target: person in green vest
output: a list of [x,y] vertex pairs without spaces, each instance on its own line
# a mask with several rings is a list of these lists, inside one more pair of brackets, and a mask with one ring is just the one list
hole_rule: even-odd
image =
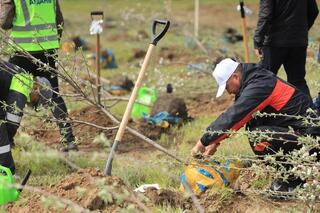
[[36,108],[40,105],[44,105],[48,103],[52,97],[53,92],[49,80],[43,77],[34,77],[21,68],[10,63],[0,60],[0,165],[7,167],[14,173],[15,171],[15,165],[11,153],[11,149],[14,144],[14,137],[20,124],[23,114],[23,110],[26,104]]
[[[53,105],[52,111],[60,130],[62,146],[61,151],[79,150],[76,144],[71,125],[68,121],[68,114],[66,105],[63,99],[59,94],[58,75],[56,63],[57,51],[62,33],[63,19],[58,0],[0,0],[0,26],[6,30],[11,29],[10,37],[12,39],[15,52],[9,60],[9,62],[19,66],[35,76],[39,76],[47,78],[50,82],[54,91],[52,99]],[[34,58],[42,62],[42,63],[37,63],[31,58]],[[43,63],[49,65],[50,69],[46,68]]]

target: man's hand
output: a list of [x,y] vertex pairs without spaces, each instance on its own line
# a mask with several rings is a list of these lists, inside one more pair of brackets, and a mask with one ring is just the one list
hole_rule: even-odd
[[263,57],[263,56],[262,52],[260,48],[256,48],[255,50],[254,48],[255,53],[259,58],[260,59],[264,58]]
[[206,156],[212,155],[216,152],[218,147],[220,144],[219,142],[218,144],[214,144],[208,145],[209,146],[205,147],[205,150],[203,154]]
[[196,143],[196,145],[192,148],[191,153],[191,155],[194,157],[199,155],[200,154],[201,154],[205,151],[206,147],[202,144],[200,140]]

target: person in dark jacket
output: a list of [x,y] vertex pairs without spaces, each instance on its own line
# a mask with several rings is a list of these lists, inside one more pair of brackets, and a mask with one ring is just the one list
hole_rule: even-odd
[[34,77],[21,68],[7,62],[0,61],[0,133],[0,165],[10,168],[13,173],[15,172],[14,162],[11,153],[11,149],[14,144],[14,137],[20,124],[23,114],[23,109],[27,103],[34,107],[48,103],[52,96],[52,90],[50,82],[46,78],[40,77]]
[[[258,65],[252,64],[241,64],[230,59],[224,59],[215,68],[213,75],[219,86],[217,97],[221,96],[225,89],[231,94],[236,94],[235,103],[216,119],[207,129],[207,131],[197,143],[192,150],[192,154],[201,153],[205,155],[213,155],[217,149],[221,141],[228,137],[231,131],[237,131],[247,123],[246,129],[250,130],[250,136],[254,131],[261,137],[249,137],[250,144],[255,154],[262,157],[269,154],[275,154],[281,149],[287,154],[294,150],[300,149],[302,145],[297,142],[297,135],[306,135],[311,127],[307,126],[302,120],[291,116],[280,116],[287,115],[302,116],[306,114],[312,103],[308,97],[298,89],[290,84],[280,79],[273,73]],[[289,191],[304,182],[300,179],[292,177],[288,183],[280,179],[273,182],[272,186],[275,191]],[[255,117],[254,113],[258,112],[271,114],[269,113],[279,114],[279,116],[265,117]],[[292,128],[296,134],[288,134],[290,128]],[[265,132],[269,137],[263,138],[261,132]]]
[[283,65],[287,76],[287,81],[309,96],[311,100],[310,92],[305,79],[305,73],[306,53],[308,42],[308,31],[312,26],[319,12],[317,5],[316,0],[260,0],[260,6],[259,17],[254,37],[254,46],[256,54],[261,58],[261,65],[276,74],[278,71],[281,65]]
[[[67,122],[68,118],[68,113],[66,105],[59,93],[58,74],[56,62],[57,54],[57,49],[59,49],[59,43],[62,33],[63,17],[58,0],[46,1],[31,1],[9,0],[0,0],[0,25],[2,29],[7,30],[11,29],[10,37],[14,42],[15,52],[9,60],[9,62],[15,64],[36,76],[46,77],[51,82],[54,91],[52,99],[53,105],[53,116],[57,119],[57,123],[59,127],[62,138],[61,141],[62,142],[61,151],[79,150],[75,141],[75,137],[73,133],[71,124]],[[43,63],[37,63],[32,59],[34,58]],[[45,63],[50,69],[43,66]],[[25,52],[29,53],[32,57],[25,53]]]

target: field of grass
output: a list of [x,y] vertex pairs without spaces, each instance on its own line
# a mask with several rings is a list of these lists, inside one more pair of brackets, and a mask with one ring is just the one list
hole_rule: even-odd
[[[216,58],[219,51],[230,57],[237,56],[243,57],[243,47],[241,42],[234,44],[227,44],[223,38],[223,31],[228,27],[232,27],[241,32],[240,16],[236,9],[237,1],[231,0],[200,0],[200,25],[199,40],[207,50],[206,54],[192,41],[188,44],[189,34],[193,34],[193,1],[171,0],[160,1],[154,0],[94,0],[90,1],[78,0],[62,0],[61,5],[65,20],[65,28],[62,42],[68,41],[73,36],[79,35],[94,46],[96,37],[89,35],[90,12],[96,10],[104,10],[106,26],[101,36],[101,47],[110,49],[114,52],[119,68],[111,70],[103,69],[102,76],[107,79],[118,74],[126,75],[131,79],[135,79],[140,69],[141,59],[131,60],[135,49],[147,50],[150,41],[152,20],[156,18],[171,19],[172,25],[166,36],[159,43],[149,65],[143,84],[163,92],[167,83],[172,83],[177,96],[185,98],[187,104],[192,103],[192,98],[200,94],[208,94],[208,100],[215,100],[216,85],[210,73],[206,72],[201,73],[188,71],[187,66],[194,63],[203,63],[212,64]],[[31,186],[44,188],[59,182],[74,171],[70,162],[80,168],[97,168],[103,171],[110,148],[109,146],[91,152],[83,151],[66,154],[61,153],[51,146],[47,146],[42,141],[38,141],[24,130],[37,128],[39,123],[44,121],[26,115],[15,141],[17,145],[13,152],[14,157],[17,167],[18,176],[22,176],[29,167],[33,172],[29,182]],[[159,183],[162,188],[168,188],[178,191],[180,182],[179,178],[185,167],[159,151],[147,150],[137,153],[124,153],[116,155],[113,167],[113,175],[119,177],[129,186],[133,188],[146,183]],[[157,143],[167,148],[171,152],[184,159],[190,159],[190,150],[203,133],[205,129],[221,112],[204,113],[196,117],[193,122],[188,123],[179,128],[173,128],[170,135],[162,134]],[[221,157],[254,156],[245,136],[237,135],[222,143],[216,155]],[[320,66],[316,62],[314,57],[309,57],[307,61],[307,78],[313,97],[320,90],[319,83],[319,74]],[[252,38],[257,18],[258,0],[247,0],[246,4],[255,11],[252,17],[248,17],[249,43],[251,58],[251,62],[257,62],[257,58],[253,54]],[[71,73],[78,75],[72,68],[73,61],[82,60],[80,55],[88,55],[90,51],[72,54],[61,53],[61,59]],[[309,49],[311,53],[316,53],[319,44],[315,43],[320,31],[319,19],[310,33],[311,44]],[[75,101],[66,97],[69,112],[83,108],[88,103]],[[122,102],[111,108],[111,112],[121,118],[127,102]],[[153,212],[182,212],[182,209],[166,206],[158,206]],[[168,60],[162,55],[161,48],[167,48],[174,53],[174,60]],[[258,189],[267,184],[267,177],[255,179],[254,185]],[[16,205],[23,205],[32,194],[26,191]],[[65,83],[61,82],[63,92],[70,94]],[[84,67],[80,65],[79,77],[85,73]],[[140,38],[138,33],[144,31],[149,36]],[[282,69],[279,76],[286,77]],[[220,197],[227,196],[225,190]],[[97,131],[93,138],[100,136]],[[101,143],[106,143],[103,138]],[[0,212],[5,210],[0,208]]]

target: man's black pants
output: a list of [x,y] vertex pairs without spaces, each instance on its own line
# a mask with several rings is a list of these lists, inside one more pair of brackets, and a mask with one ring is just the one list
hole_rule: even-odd
[[7,129],[5,122],[5,114],[3,110],[1,108],[0,111],[0,165],[5,167],[10,168],[11,171],[14,175],[15,169],[15,167],[13,158],[11,152],[11,145],[8,138]]
[[262,48],[263,58],[260,63],[265,68],[271,71],[276,74],[277,74],[282,64],[287,75],[287,81],[299,89],[311,98],[310,91],[305,79],[306,72],[305,68],[306,60],[306,55],[307,47],[277,47],[265,46]]
[[59,88],[57,71],[55,56],[56,53],[53,49],[52,51],[35,53],[31,55],[42,62],[49,65],[49,66],[54,69],[50,70],[45,70],[41,64],[34,63],[32,60],[20,53],[16,53],[14,56],[9,59],[9,62],[14,64],[24,69],[35,76],[39,76],[47,78],[49,80],[54,91],[52,98],[53,106],[54,106],[52,111],[55,118],[59,120],[58,124],[62,138],[62,142],[74,142],[75,139],[72,130],[71,124],[64,121],[68,118],[68,114],[67,110],[66,105],[63,99],[59,94]]
[[[248,137],[250,145],[253,151],[259,158],[263,158],[266,155],[273,155],[277,153],[282,150],[284,156],[277,156],[276,159],[278,161],[278,165],[281,165],[287,169],[287,170],[291,168],[291,165],[286,163],[286,155],[289,155],[292,151],[301,149],[303,145],[298,142],[299,133],[291,134],[289,128],[280,127],[274,126],[257,126],[253,127],[246,127],[250,132]],[[309,154],[314,154],[312,153],[317,152],[317,161],[320,160],[319,150],[315,148],[310,150]],[[320,136],[318,135],[312,135],[315,136]]]

